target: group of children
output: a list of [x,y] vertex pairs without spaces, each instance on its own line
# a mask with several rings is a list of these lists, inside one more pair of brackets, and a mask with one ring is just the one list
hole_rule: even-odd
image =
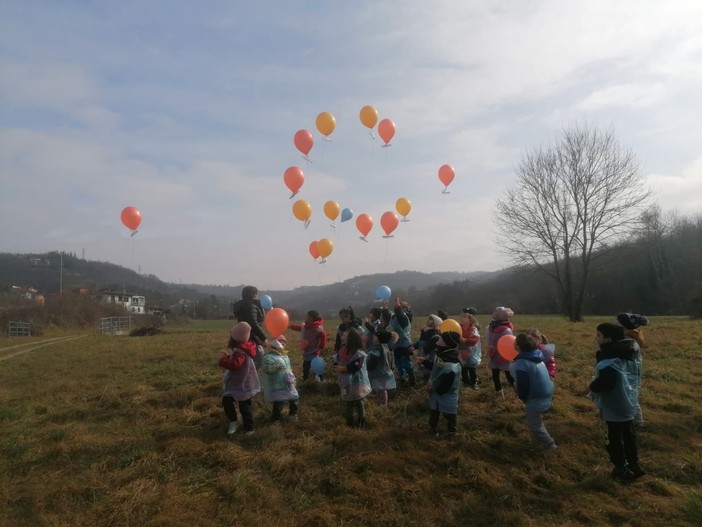
[[[447,316],[429,315],[415,343],[411,340],[412,314],[409,305],[397,298],[393,310],[374,307],[363,321],[356,317],[351,307],[342,308],[334,342],[333,370],[337,374],[347,426],[366,428],[364,398],[376,392],[379,405],[388,405],[388,391],[400,385],[416,386],[415,368],[424,381],[429,398],[429,434],[438,436],[440,415],[446,420],[448,436],[456,433],[460,385],[477,390],[480,382],[476,371],[482,360],[480,329],[474,308],[465,308],[459,318],[460,334],[455,326],[444,325]],[[644,342],[640,327],[649,321],[641,315],[623,313],[618,316],[618,324],[608,323],[598,325],[595,376],[587,389],[607,426],[606,447],[614,467],[613,477],[623,481],[630,481],[645,474],[638,462],[636,432],[643,424],[638,397],[642,369],[641,348]],[[238,402],[245,434],[253,434],[254,424],[251,402],[263,383],[264,398],[273,408],[273,422],[280,422],[283,406],[288,404],[290,420],[297,421],[298,393],[284,336],[263,341],[253,338],[251,324],[241,319],[230,331],[229,350],[222,353],[218,364],[225,370],[222,404],[229,423],[228,434],[233,435],[239,427],[234,401]],[[501,371],[519,399],[525,403],[527,425],[537,443],[550,451],[558,448],[544,424],[544,413],[550,409],[556,373],[555,346],[536,328],[513,336],[515,357],[510,361],[497,344],[500,338],[514,333],[512,309],[500,306],[495,309],[487,331],[487,351],[496,397],[502,399],[504,394],[500,378]],[[303,324],[292,324],[289,329],[301,332],[300,347],[303,353],[303,380],[308,379],[313,362],[325,348],[328,339],[318,311],[309,310]],[[325,380],[321,371],[316,380]]]

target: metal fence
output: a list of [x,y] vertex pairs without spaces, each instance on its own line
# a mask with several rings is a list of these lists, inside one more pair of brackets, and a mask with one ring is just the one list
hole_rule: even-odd
[[9,321],[8,326],[8,337],[31,336],[31,323],[22,322],[14,321]]
[[131,331],[133,324],[131,316],[123,316],[119,317],[109,317],[101,318],[98,324],[98,330],[103,334],[108,334],[117,335],[129,333]]

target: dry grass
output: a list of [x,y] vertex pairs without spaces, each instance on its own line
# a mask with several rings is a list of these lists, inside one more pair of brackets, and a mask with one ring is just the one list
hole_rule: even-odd
[[[645,382],[642,398],[647,430],[639,435],[642,464],[651,474],[626,487],[609,480],[610,465],[602,445],[603,427],[591,402],[576,395],[591,378],[594,354],[594,327],[602,318],[572,325],[558,318],[516,317],[518,327],[538,326],[558,345],[559,372],[553,410],[546,424],[562,448],[552,456],[533,446],[524,422],[523,408],[513,396],[494,404],[487,371],[481,368],[482,390],[461,392],[458,438],[436,441],[425,435],[428,414],[426,397],[421,390],[398,390],[387,409],[378,406],[372,397],[367,402],[370,430],[358,431],[345,428],[338,390],[334,384],[301,386],[301,422],[273,426],[261,395],[255,401],[258,430],[251,438],[225,439],[217,353],[227,338],[226,326],[174,331],[164,335],[144,338],[94,336],[37,350],[0,362],[0,524],[10,526],[336,526],[347,525],[410,526],[496,525],[505,526],[697,526],[702,524],[702,323],[672,318],[653,319],[646,331]],[[302,365],[292,345],[295,367]],[[290,343],[297,343],[300,334],[290,334]],[[12,352],[0,350],[0,358]],[[15,342],[0,342],[6,348]]]

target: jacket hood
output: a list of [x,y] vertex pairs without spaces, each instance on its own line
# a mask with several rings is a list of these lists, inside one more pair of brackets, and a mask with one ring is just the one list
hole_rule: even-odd
[[458,355],[458,349],[454,347],[449,348],[445,347],[436,347],[437,356],[446,362],[459,362]]
[[318,321],[314,321],[307,323],[305,323],[304,326],[305,328],[310,329],[321,327],[323,326],[323,320],[316,320]]
[[515,359],[516,360],[522,359],[525,360],[536,363],[544,362],[544,357],[542,352],[538,349],[529,351],[525,352],[520,352]]
[[637,350],[636,342],[632,339],[623,339],[618,341],[602,343],[600,349],[597,353],[597,362],[607,359],[620,358],[624,360],[633,360]]

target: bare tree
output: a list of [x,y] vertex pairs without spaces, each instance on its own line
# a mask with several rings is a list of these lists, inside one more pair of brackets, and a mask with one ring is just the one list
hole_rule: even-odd
[[497,242],[516,265],[533,265],[555,280],[563,312],[571,321],[581,321],[589,273],[594,261],[607,253],[607,249],[635,229],[652,194],[644,184],[636,155],[619,145],[612,130],[601,131],[583,122],[564,129],[559,140],[545,149],[540,147],[525,154],[518,167],[516,185],[497,200],[495,213],[499,230]]

